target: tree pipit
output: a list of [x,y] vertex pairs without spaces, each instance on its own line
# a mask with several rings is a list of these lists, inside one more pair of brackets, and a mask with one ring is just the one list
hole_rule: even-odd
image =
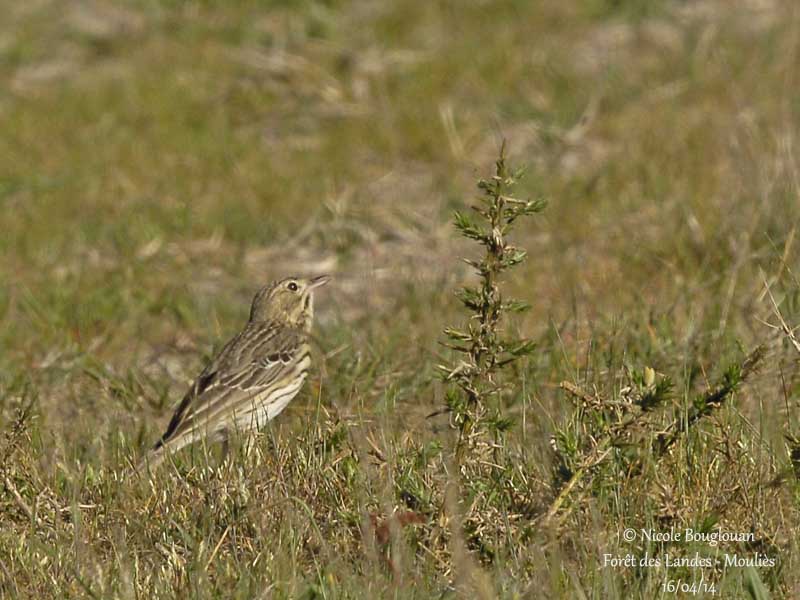
[[226,441],[233,430],[248,432],[259,428],[278,415],[297,394],[306,378],[310,362],[308,340],[313,318],[313,291],[330,280],[329,275],[309,279],[291,277],[273,283],[261,289],[254,297],[248,321],[243,330],[229,341],[200,374],[179,405],[162,437],[140,463],[138,470],[156,466],[169,454],[203,438],[213,441]]

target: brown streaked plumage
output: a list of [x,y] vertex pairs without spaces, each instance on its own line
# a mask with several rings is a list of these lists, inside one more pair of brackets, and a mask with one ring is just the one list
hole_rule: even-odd
[[299,391],[306,377],[310,362],[308,338],[313,318],[313,290],[329,281],[328,275],[309,279],[291,277],[275,282],[259,290],[253,301],[248,322],[242,331],[228,342],[200,374],[177,408],[164,434],[140,465],[140,469],[157,465],[170,453],[201,439],[224,440],[233,429],[245,432],[261,427],[280,413]]

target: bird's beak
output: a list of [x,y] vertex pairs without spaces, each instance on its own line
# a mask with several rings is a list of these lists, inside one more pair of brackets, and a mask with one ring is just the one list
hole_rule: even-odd
[[323,286],[329,282],[332,278],[328,275],[320,275],[322,276],[315,277],[311,279],[308,288],[312,289]]

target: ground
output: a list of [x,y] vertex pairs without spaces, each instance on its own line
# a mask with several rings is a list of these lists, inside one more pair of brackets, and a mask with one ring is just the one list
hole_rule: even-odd
[[[800,12],[789,0],[316,1],[3,2],[0,61],[0,595],[12,597],[603,598],[683,597],[679,582],[713,582],[718,598],[800,597],[800,406],[799,351],[791,328],[800,324],[797,223],[800,218],[800,71]],[[442,331],[469,318],[453,292],[477,279],[463,260],[482,251],[453,228],[452,213],[475,202],[478,178],[490,176],[503,139],[510,162],[527,170],[515,193],[549,201],[545,212],[519,222],[512,239],[529,257],[502,280],[503,292],[528,301],[531,310],[502,322],[508,331],[536,342],[536,352],[507,370],[501,410],[511,423],[503,451],[511,497],[476,485],[452,458],[455,435],[442,409],[451,386],[439,378],[436,366],[453,360]],[[294,273],[334,275],[316,299],[315,367],[306,388],[278,420],[254,439],[235,439],[227,461],[217,447],[194,448],[148,479],[132,477],[127,469],[161,434],[177,401],[211,354],[244,324],[253,292],[272,279]],[[605,557],[645,556],[755,557],[756,564],[708,567],[613,566]],[[748,534],[746,540],[653,542],[644,533],[687,530]]]

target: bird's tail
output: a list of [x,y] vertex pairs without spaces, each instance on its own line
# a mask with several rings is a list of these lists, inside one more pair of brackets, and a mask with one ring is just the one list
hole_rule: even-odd
[[177,452],[185,446],[193,441],[193,436],[184,434],[170,439],[163,438],[157,442],[155,446],[144,455],[135,466],[133,473],[139,476],[143,476],[149,472],[153,472],[167,459],[173,454]]
[[[148,473],[153,473],[166,460],[185,447],[203,438],[194,430],[190,430],[168,438],[166,434],[158,441],[155,446],[142,457],[133,469],[132,473],[138,476],[143,476]],[[216,437],[210,439],[218,441],[225,440],[227,437],[225,430],[220,430]]]
[[166,445],[159,444],[147,452],[136,464],[131,473],[138,476],[143,476],[150,472],[154,472],[168,456],[171,451]]

